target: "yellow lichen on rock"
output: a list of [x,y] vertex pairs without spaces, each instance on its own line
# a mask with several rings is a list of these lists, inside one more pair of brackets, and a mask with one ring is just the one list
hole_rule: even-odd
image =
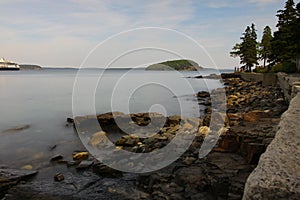
[[192,125],[189,123],[185,123],[183,126],[183,130],[192,130],[194,128],[193,125]]
[[73,155],[73,159],[76,160],[84,160],[88,158],[89,157],[89,153],[87,152],[78,152],[80,153],[76,153]]
[[31,165],[25,165],[21,167],[21,169],[26,170],[32,170],[33,168],[33,166]]
[[200,128],[199,126],[198,133],[200,135],[202,135],[207,136],[211,131],[209,127],[207,126],[201,126]]
[[106,135],[106,132],[102,131],[98,132],[96,132],[89,141],[89,145],[94,146],[94,147],[98,145],[98,144],[102,145],[100,144],[104,144],[108,142],[108,139]]

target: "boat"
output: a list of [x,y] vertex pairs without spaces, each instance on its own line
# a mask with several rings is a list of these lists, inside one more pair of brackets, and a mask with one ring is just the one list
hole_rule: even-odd
[[0,71],[11,71],[20,70],[20,66],[17,64],[10,61],[3,59],[5,58],[0,58]]

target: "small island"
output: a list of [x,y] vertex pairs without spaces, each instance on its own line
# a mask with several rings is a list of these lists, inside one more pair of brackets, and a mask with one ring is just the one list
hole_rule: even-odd
[[195,62],[191,60],[173,60],[171,61],[167,61],[155,64],[153,64],[147,67],[146,70],[161,71],[168,71],[172,70],[183,71],[196,71],[199,69],[204,69]]

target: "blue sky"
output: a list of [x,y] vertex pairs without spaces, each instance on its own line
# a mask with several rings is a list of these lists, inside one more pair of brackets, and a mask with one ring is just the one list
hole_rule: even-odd
[[[154,0],[150,1],[142,0],[115,1],[101,0],[62,0],[58,1],[26,0],[1,0],[0,5],[0,21],[1,43],[0,56],[19,63],[32,63],[44,66],[71,66],[78,67],[83,61],[91,50],[98,44],[113,35],[126,30],[143,27],[160,27],[179,31],[191,37],[201,45],[209,54],[216,65],[221,68],[232,68],[239,65],[239,59],[229,57],[229,52],[234,44],[238,42],[240,37],[246,26],[255,23],[258,31],[258,36],[260,41],[262,29],[268,24],[274,32],[277,21],[276,11],[284,7],[285,0],[246,0],[242,1],[236,0]],[[176,51],[180,45],[186,54],[182,56],[189,58],[198,58],[198,62],[205,67],[213,67],[212,63],[191,47],[187,46],[184,38],[169,36],[164,33],[155,33],[155,37],[149,31],[142,36],[139,32],[134,32],[125,39],[125,37],[109,44],[111,49],[106,52],[102,51],[102,55],[113,58],[123,52],[116,50],[126,46],[130,47],[132,43],[143,44],[142,40],[148,40],[160,38],[161,42]],[[131,65],[132,63],[125,59],[119,62],[119,66]],[[102,65],[100,59],[91,60],[90,65]],[[171,58],[170,56],[163,57],[152,54],[158,61]],[[149,62],[157,61],[150,58]],[[139,58],[144,56],[139,54]]]

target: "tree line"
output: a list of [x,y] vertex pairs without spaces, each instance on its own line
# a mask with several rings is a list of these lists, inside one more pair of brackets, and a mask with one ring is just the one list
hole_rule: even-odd
[[278,22],[276,26],[278,30],[273,33],[269,26],[266,26],[263,31],[263,35],[261,41],[257,43],[257,31],[254,23],[247,27],[241,37],[241,42],[234,45],[230,54],[233,57],[240,57],[241,68],[247,71],[251,71],[251,68],[257,65],[259,60],[263,61],[263,67],[265,71],[282,71],[293,72],[299,69],[300,47],[300,1],[296,6],[293,0],[287,0],[284,9],[277,11]]

